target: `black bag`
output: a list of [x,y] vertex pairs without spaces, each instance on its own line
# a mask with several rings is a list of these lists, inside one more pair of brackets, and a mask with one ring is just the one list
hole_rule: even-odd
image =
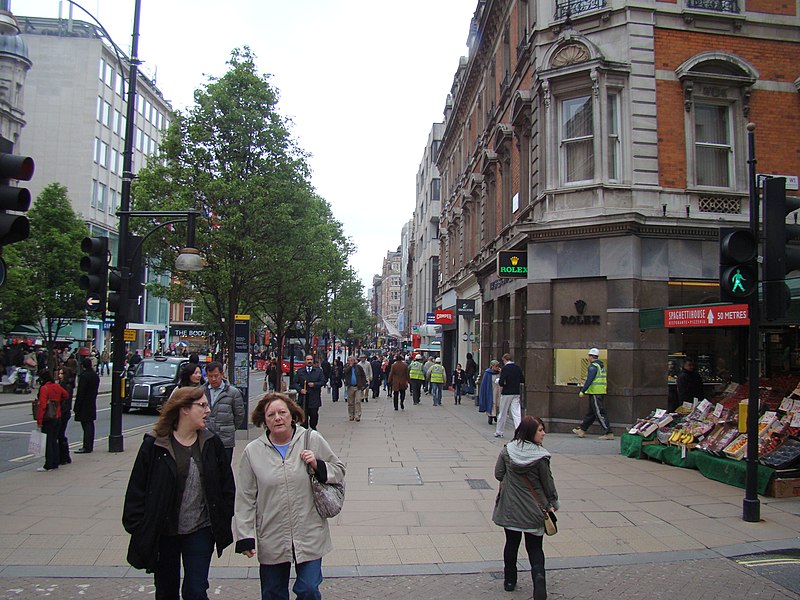
[[44,415],[44,420],[58,420],[58,415],[59,401],[48,401]]

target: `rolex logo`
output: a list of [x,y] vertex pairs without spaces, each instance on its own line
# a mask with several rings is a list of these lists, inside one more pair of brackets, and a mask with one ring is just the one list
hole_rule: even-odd
[[510,259],[512,266],[517,266],[520,260],[518,256],[512,256]]

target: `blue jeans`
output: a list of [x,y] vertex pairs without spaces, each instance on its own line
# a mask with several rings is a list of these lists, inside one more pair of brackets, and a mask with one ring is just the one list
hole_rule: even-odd
[[[161,536],[159,543],[159,555],[154,577],[156,600],[178,600],[180,591],[184,600],[208,600],[208,575],[214,544],[212,531],[210,526],[186,535]],[[181,557],[183,559],[184,579],[182,588],[180,588]]]
[[[289,592],[288,588],[291,563],[287,562],[273,565],[260,564],[261,600],[289,600]],[[296,595],[296,600],[321,600],[322,596],[319,591],[319,586],[323,580],[321,567],[322,558],[315,560],[296,564],[295,570],[297,578],[292,590]]]
[[430,382],[430,388],[434,406],[441,405],[442,397],[442,383]]

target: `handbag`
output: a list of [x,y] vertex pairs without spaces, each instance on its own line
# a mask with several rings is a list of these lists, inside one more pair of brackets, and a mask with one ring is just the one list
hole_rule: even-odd
[[528,477],[523,475],[523,479],[530,490],[536,503],[539,507],[543,514],[544,522],[544,527],[546,535],[550,536],[554,535],[558,532],[557,525],[557,518],[554,511],[550,510],[545,510],[539,501],[538,496]]
[[[344,501],[345,489],[344,482],[331,484],[327,483],[322,483],[317,479],[315,471],[309,466],[307,467],[310,478],[310,483],[315,507],[320,516],[327,519],[336,516],[341,512]],[[307,450],[311,430],[307,429],[305,433],[304,445]]]
[[48,400],[45,411],[44,416],[44,420],[58,420],[58,413],[59,405],[60,401],[56,401]]

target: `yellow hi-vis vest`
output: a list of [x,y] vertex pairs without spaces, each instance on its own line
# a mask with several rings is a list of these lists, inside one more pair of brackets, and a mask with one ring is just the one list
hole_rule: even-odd
[[601,395],[605,395],[607,390],[607,376],[605,367],[598,361],[593,361],[592,363],[597,368],[597,372],[592,382],[585,392],[588,394]]
[[439,364],[434,364],[430,369],[429,375],[431,383],[444,383],[445,379],[444,374],[444,367]]
[[414,359],[410,365],[409,371],[409,375],[410,379],[425,380],[424,368],[422,363]]

